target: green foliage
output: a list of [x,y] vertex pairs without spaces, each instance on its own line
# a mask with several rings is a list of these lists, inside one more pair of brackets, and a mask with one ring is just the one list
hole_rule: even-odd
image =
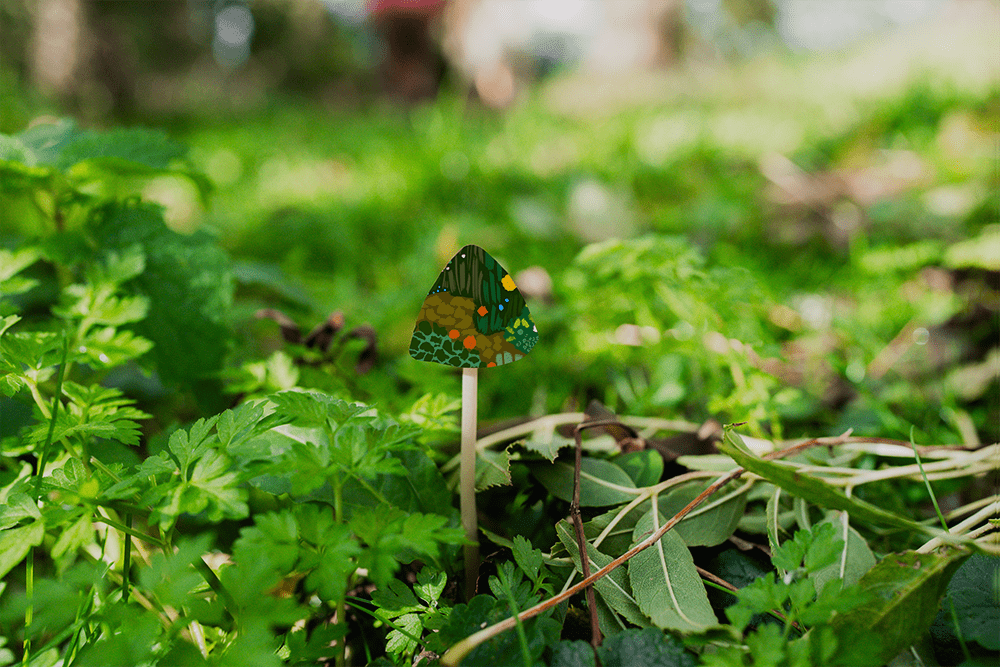
[[747,628],[754,614],[781,613],[782,625],[767,623],[759,625],[746,636],[746,648],[728,647],[705,654],[702,665],[802,665],[819,664],[840,665],[883,664],[876,656],[857,649],[857,642],[861,640],[878,643],[879,639],[864,626],[847,626],[839,633],[833,632],[829,623],[834,614],[844,614],[864,604],[868,598],[860,591],[852,588],[843,588],[839,580],[831,581],[817,593],[813,576],[828,565],[836,561],[844,543],[836,539],[832,524],[823,524],[812,532],[798,531],[793,539],[775,549],[772,559],[774,566],[788,573],[778,580],[772,572],[736,592],[737,604],[728,608],[726,614],[735,629],[741,632]]
[[[22,245],[16,252],[4,251],[3,308],[47,309],[60,320],[70,337],[71,361],[105,373],[134,360],[157,372],[161,380],[190,390],[207,410],[220,408],[220,387],[218,379],[229,336],[227,320],[232,298],[232,280],[227,258],[209,234],[182,235],[167,228],[161,207],[138,201],[129,193],[152,176],[165,174],[187,177],[204,186],[205,179],[183,163],[184,150],[160,133],[136,129],[100,133],[80,130],[66,121],[53,125],[40,125],[0,140],[0,188],[10,200],[8,211],[21,214],[11,221]],[[10,386],[20,369],[11,367],[5,383]],[[29,367],[36,359],[16,358]],[[17,275],[29,269],[38,276]]]
[[[987,128],[996,112],[975,95],[914,82],[875,104],[797,84],[826,78],[797,75],[785,94],[816,112],[809,120],[764,107],[737,85],[710,99],[649,104],[606,118],[599,133],[574,112],[547,109],[542,95],[500,120],[444,99],[399,117],[379,112],[349,118],[278,103],[265,119],[190,129],[193,157],[163,133],[138,129],[82,130],[66,121],[0,137],[0,575],[0,664],[314,665],[332,663],[406,665],[432,656],[576,583],[583,568],[575,529],[564,518],[574,489],[567,418],[483,448],[476,464],[486,564],[474,599],[456,599],[460,532],[448,476],[458,432],[456,377],[412,363],[404,354],[420,293],[456,239],[485,245],[512,271],[544,266],[554,290],[526,296],[544,334],[528,363],[482,375],[482,421],[579,409],[595,396],[623,414],[655,417],[632,425],[651,446],[625,455],[607,435],[585,440],[580,495],[591,572],[619,557],[688,504],[735,460],[753,474],[723,487],[659,540],[596,583],[596,610],[578,595],[476,647],[462,664],[596,665],[583,617],[593,610],[604,633],[600,664],[727,665],[882,664],[912,645],[956,662],[995,651],[996,604],[987,581],[996,568],[963,550],[910,551],[933,530],[917,510],[928,492],[911,474],[888,477],[901,455],[876,448],[829,446],[778,462],[757,456],[773,437],[844,432],[896,437],[914,426],[920,442],[995,440],[995,304],[989,299],[997,206]],[[328,350],[274,338],[274,322],[252,320],[258,308],[280,308],[298,322],[317,322],[340,310],[351,327],[368,321],[377,337],[368,373],[349,367],[365,342],[344,335]],[[191,162],[212,172],[221,187],[199,230],[180,234],[163,209],[143,199],[169,178],[204,199],[210,188]],[[974,453],[935,449],[934,486],[963,499],[986,463]],[[686,447],[699,438],[658,418],[710,419],[746,421],[756,441],[728,433],[717,456]],[[849,184],[888,182],[900,154],[919,160],[934,182],[869,196]],[[773,155],[788,156],[807,184],[800,204],[777,196]],[[742,587],[735,597],[704,584],[699,567]],[[827,202],[809,189],[827,183],[847,184]],[[727,546],[770,545],[773,561]],[[621,237],[590,243],[608,228]],[[829,109],[850,108],[849,123]]]

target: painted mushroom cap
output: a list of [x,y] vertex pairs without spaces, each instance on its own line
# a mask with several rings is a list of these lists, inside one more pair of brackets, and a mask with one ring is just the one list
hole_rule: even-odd
[[511,277],[501,265],[483,249],[474,245],[466,245],[449,261],[429,291],[418,316],[409,348],[414,359],[465,368],[491,367],[511,363],[528,354],[538,339],[538,333],[524,299]]

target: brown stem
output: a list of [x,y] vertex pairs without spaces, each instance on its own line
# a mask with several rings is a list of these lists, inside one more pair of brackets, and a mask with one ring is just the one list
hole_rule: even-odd
[[[591,424],[579,424],[574,428],[575,446],[575,456],[573,490],[573,499],[571,504],[570,511],[576,533],[577,543],[580,555],[581,568],[584,578],[588,578],[590,574],[589,555],[587,549],[587,543],[580,511],[580,475],[582,463],[582,430]],[[602,641],[602,635],[600,630],[595,597],[592,585],[588,586],[585,590],[591,625],[591,644],[597,660],[597,649]]]
[[[522,612],[515,618],[511,617],[477,632],[454,645],[442,656],[441,665],[454,666],[479,644],[488,639],[514,627],[517,621],[525,621],[554,607],[585,589],[661,539],[664,535],[706,499],[727,483],[739,478],[746,470],[741,467],[736,467],[715,481],[657,530],[644,540],[568,589]],[[848,439],[850,432],[835,438],[813,439],[783,450],[772,452],[764,457],[769,460],[791,455],[813,446],[840,444]],[[580,426],[585,427],[604,425],[598,422],[589,422]],[[581,563],[585,559],[581,553]]]

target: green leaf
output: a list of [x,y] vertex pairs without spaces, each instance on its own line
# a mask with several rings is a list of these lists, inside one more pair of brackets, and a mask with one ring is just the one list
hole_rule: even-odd
[[48,123],[38,124],[25,130],[15,137],[20,148],[17,154],[11,154],[4,159],[17,159],[29,166],[41,165],[48,166],[56,166],[64,148],[78,133],[75,122],[69,119],[61,119],[56,123]]
[[94,528],[89,515],[83,514],[62,531],[52,548],[51,555],[53,559],[58,559],[64,554],[74,552],[81,547],[94,541]]
[[[305,581],[307,590],[314,590],[324,600],[333,602],[342,599],[346,593],[349,577],[357,567],[354,560],[361,552],[360,545],[353,539],[347,526],[326,521],[324,528],[315,538],[313,549],[303,549],[299,567],[304,570],[311,570]],[[300,529],[303,522],[300,518]]]
[[[58,413],[52,439],[53,443],[62,441],[70,436],[115,440],[129,446],[138,446],[141,434],[138,420],[149,419],[149,415],[132,407],[134,401],[123,396],[120,390],[96,385],[86,386],[66,381],[63,385],[63,392],[68,400],[66,408]],[[35,443],[44,442],[48,436],[49,422],[36,424],[28,438]]]
[[633,481],[636,487],[647,487],[658,483],[662,475],[664,466],[663,457],[654,449],[646,449],[620,455],[614,458],[614,463],[624,470]]
[[67,170],[84,161],[91,161],[107,165],[114,165],[121,174],[133,171],[165,170],[172,161],[184,155],[186,151],[183,146],[170,140],[163,131],[141,128],[117,128],[101,132],[86,130],[74,133],[61,149],[57,165],[60,169]]
[[948,549],[936,554],[920,554],[911,551],[887,556],[860,579],[859,588],[873,596],[872,602],[835,617],[832,624],[838,632],[855,627],[868,628],[880,637],[882,642],[876,654],[883,662],[887,662],[912,643],[929,627],[937,611],[940,598],[952,575],[968,556],[969,552],[957,549]]
[[[674,529],[688,546],[715,546],[724,542],[735,532],[744,514],[748,496],[747,489],[739,486],[734,482],[724,486],[680,521]],[[674,516],[709,486],[710,482],[696,481],[671,488],[667,493],[659,495],[658,506],[661,514],[667,517]]]
[[441,571],[437,571],[432,568],[425,566],[417,575],[417,581],[414,587],[414,591],[427,605],[436,606],[447,582],[447,577],[445,573]]
[[343,489],[345,512],[348,516],[357,508],[370,507],[382,500],[406,512],[432,513],[447,516],[458,515],[452,505],[453,494],[449,489],[436,464],[422,451],[414,449],[391,452],[391,458],[399,463],[395,467],[405,469],[406,475],[390,474],[380,474],[368,479],[367,486],[377,491],[381,498],[376,497],[363,485],[355,479],[348,480]]
[[854,585],[859,581],[862,575],[868,571],[877,563],[874,555],[864,538],[852,527],[846,523],[847,516],[842,514],[844,522],[832,516],[817,525],[831,524],[838,533],[838,542],[844,543],[835,562],[814,572],[813,577],[817,590],[822,590],[827,583],[834,579],[842,579],[845,587]]
[[124,253],[137,246],[141,247],[147,259],[144,272],[127,284],[135,294],[148,300],[149,312],[136,328],[138,333],[155,344],[152,351],[160,376],[167,382],[175,382],[190,386],[203,406],[212,409],[221,406],[221,383],[219,379],[230,336],[229,319],[233,290],[233,282],[228,258],[212,236],[202,231],[189,235],[181,235],[167,228],[160,208],[149,204],[112,202],[94,211],[92,233],[98,247]]
[[289,510],[254,515],[254,525],[242,528],[233,548],[234,557],[238,562],[256,558],[266,559],[276,571],[285,574],[291,572],[299,556],[299,539],[296,518]]
[[[488,595],[477,595],[467,604],[456,605],[452,610],[445,625],[433,640],[434,651],[438,652],[491,624],[501,621],[509,615],[508,605]],[[461,663],[468,665],[523,665],[523,661],[517,632],[504,632],[483,643],[468,654]],[[533,666],[539,660],[544,650],[558,640],[560,625],[546,614],[529,620],[523,624]]]
[[316,391],[289,390],[276,393],[267,398],[276,405],[276,412],[283,415],[298,427],[324,427],[330,424],[337,425],[345,423],[367,411],[369,407],[360,403],[350,403],[332,396]]
[[787,650],[787,644],[782,636],[780,627],[772,624],[764,624],[746,638],[747,645],[753,658],[753,665],[763,667],[777,667],[783,664]]
[[530,583],[524,579],[524,574],[509,561],[503,561],[497,567],[497,575],[491,575],[488,579],[488,585],[491,591],[498,600],[509,604],[511,613],[514,614],[537,603],[540,598],[532,595],[532,589]]
[[187,477],[190,466],[210,449],[216,440],[212,435],[211,431],[218,417],[214,416],[208,419],[199,419],[187,430],[180,429],[172,433],[168,441],[168,448],[177,462],[182,476]]
[[494,486],[507,486],[511,484],[510,467],[510,455],[506,449],[501,451],[484,450],[477,453],[475,476],[475,487],[477,492],[485,490]]
[[[386,652],[394,654],[410,654],[417,646],[417,640],[393,628],[386,637]],[[416,637],[420,637],[423,631],[423,627],[420,616],[415,613],[406,613],[394,619],[394,624],[408,633]]]
[[598,650],[602,667],[634,667],[640,665],[644,667],[693,667],[697,664],[694,656],[686,650],[680,641],[654,628],[630,629],[607,638]]
[[5,577],[9,571],[24,559],[31,547],[41,544],[45,534],[45,525],[43,521],[38,520],[21,527],[9,529],[0,532],[0,578]]
[[560,450],[575,444],[574,439],[563,436],[555,432],[554,428],[542,429],[535,432],[529,437],[519,443],[526,451],[538,454],[551,462],[554,462]]
[[742,441],[741,437],[731,429],[727,429],[723,441],[718,444],[718,448],[746,469],[760,476],[790,493],[818,506],[846,511],[854,520],[889,526],[921,534],[938,535],[940,531],[898,515],[856,498],[846,496],[842,491],[820,479],[809,475],[790,464],[782,461],[766,461],[753,455]]
[[178,542],[176,551],[164,552],[157,551],[150,556],[149,568],[142,568],[139,572],[139,580],[144,590],[152,592],[161,605],[179,608],[187,604],[194,589],[204,582],[202,575],[196,570],[195,562],[208,552],[212,536],[206,534],[193,539],[183,539]]
[[[580,507],[598,507],[619,504],[633,500],[639,492],[634,483],[627,473],[615,464],[607,461],[588,457],[581,460],[580,485]],[[529,465],[531,472],[550,493],[559,499],[571,502],[573,497],[574,465],[563,461],[558,461],[552,464],[538,463]]]
[[935,622],[935,626],[947,628],[947,632],[954,633],[950,604],[954,604],[961,634],[966,641],[974,641],[984,648],[993,651],[1000,651],[1000,558],[983,554],[974,554],[957,569],[948,586],[948,597],[951,601],[946,598]]
[[153,343],[126,330],[117,330],[111,326],[97,329],[91,329],[81,343],[78,349],[79,358],[92,367],[96,369],[117,367],[133,359],[137,359],[152,349]]
[[206,510],[209,520],[218,521],[224,518],[241,519],[248,515],[247,496],[246,490],[240,486],[237,474],[231,470],[232,462],[224,453],[214,450],[210,450],[201,456],[195,464],[191,476],[189,488],[198,492],[195,501],[191,494],[187,494],[186,512],[197,513]]
[[355,534],[368,546],[362,557],[362,565],[368,567],[370,576],[377,584],[386,581],[398,568],[400,562],[410,562],[419,557],[434,561],[439,558],[439,544],[461,544],[465,542],[464,534],[460,528],[444,528],[449,519],[439,515],[415,513],[405,513],[383,504],[366,511],[359,511],[351,518],[350,525]]
[[19,294],[32,288],[37,281],[26,279],[15,280],[16,275],[39,260],[42,254],[38,247],[30,246],[12,251],[5,249],[0,249],[0,296]]
[[0,506],[0,530],[4,530],[14,526],[25,519],[38,520],[42,516],[38,508],[36,501],[25,493],[21,492],[14,492],[9,495],[4,505]]
[[812,530],[797,530],[792,540],[787,540],[773,550],[772,561],[775,566],[784,571],[791,571],[803,566],[810,573],[821,570],[835,563],[844,546],[843,541],[837,539],[833,525],[827,521],[814,526]]
[[400,615],[421,610],[423,607],[406,584],[398,579],[393,578],[388,580],[384,585],[376,587],[371,593],[373,603],[379,607],[378,615],[388,618],[393,618]]
[[[701,631],[718,623],[708,599],[706,591],[695,566],[690,551],[681,538],[672,531],[668,532],[652,546],[633,556],[628,565],[629,579],[634,597],[640,608],[651,620],[653,624],[660,628],[686,632]],[[650,511],[637,523],[633,533],[633,544],[638,544],[648,537],[650,532],[658,529],[664,519]]]
[[221,413],[216,424],[218,438],[222,446],[232,455],[240,451],[244,451],[244,445],[254,437],[288,421],[288,417],[275,413],[264,416],[264,402],[245,402],[232,409]]
[[[645,628],[650,622],[634,598],[623,567],[619,567],[594,583],[595,591],[608,605],[615,612],[629,622]],[[565,519],[556,525],[557,536],[570,555],[577,572],[582,574],[582,566],[575,533],[571,525]],[[588,542],[586,546],[590,563],[591,574],[614,560],[599,551]],[[601,624],[602,630],[609,634],[604,623]]]
[[514,535],[512,542],[512,554],[516,563],[532,582],[538,583],[543,561],[543,556],[541,551],[533,548],[530,542],[521,535]]
[[553,656],[549,667],[596,667],[596,661],[593,648],[586,642],[578,640],[574,641],[563,640],[556,644],[553,651]]

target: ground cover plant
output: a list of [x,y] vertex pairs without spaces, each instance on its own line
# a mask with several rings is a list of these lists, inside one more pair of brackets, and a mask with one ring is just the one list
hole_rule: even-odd
[[[997,112],[995,90],[955,80],[940,87],[918,77],[850,123],[810,126],[759,165],[724,143],[732,109],[717,99],[697,142],[667,140],[696,118],[680,104],[608,118],[598,141],[583,140],[589,124],[537,101],[501,122],[447,97],[404,118],[389,114],[318,137],[318,112],[287,107],[258,127],[189,129],[190,152],[164,132],[135,129],[87,130],[66,119],[0,137],[4,245],[0,259],[0,642],[0,664],[61,665],[412,665],[732,665],[989,664],[1000,647],[996,532],[997,426],[996,175],[979,149]],[[517,278],[543,333],[528,362],[484,376],[476,474],[483,565],[473,598],[465,598],[457,501],[457,377],[410,361],[405,351],[424,290],[445,259],[466,240],[480,242],[514,273],[540,266],[553,286]],[[937,165],[936,179],[866,199],[856,190],[817,200],[830,173],[849,185],[860,152],[875,172],[901,158]],[[631,219],[634,233],[596,241],[588,236],[602,214]],[[268,154],[258,139],[281,125],[290,145],[308,145],[313,154]],[[208,207],[220,233],[188,228],[190,211]]]

